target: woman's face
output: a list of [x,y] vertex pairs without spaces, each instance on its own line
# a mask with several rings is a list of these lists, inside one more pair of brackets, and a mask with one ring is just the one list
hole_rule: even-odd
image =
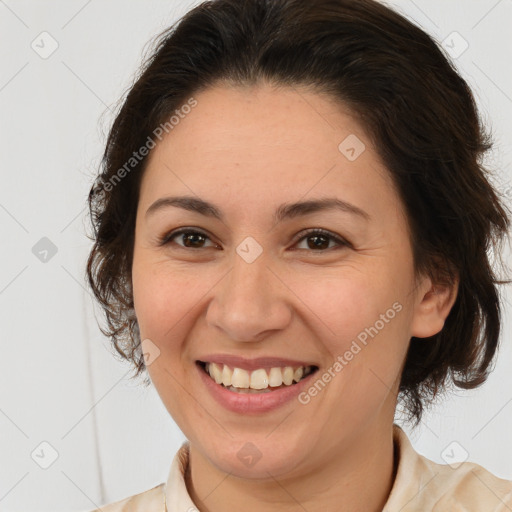
[[[428,279],[414,280],[411,243],[401,202],[389,176],[360,124],[342,107],[326,97],[298,88],[276,89],[263,85],[251,89],[213,87],[194,96],[197,104],[155,147],[142,181],[137,214],[133,267],[133,287],[135,307],[149,374],[166,408],[199,454],[219,469],[243,477],[267,477],[309,471],[330,458],[343,457],[351,447],[362,446],[364,438],[391,429],[402,366],[411,336],[435,335],[443,325],[427,315],[425,303],[431,284]],[[215,382],[198,362],[216,362],[222,378],[231,377],[236,387],[273,385],[266,392],[238,393]],[[210,203],[223,218],[216,218],[208,208],[192,210],[157,201],[179,195]],[[338,207],[288,207],[293,203],[327,200],[338,201]],[[300,366],[318,368],[299,382],[288,386],[290,375],[300,379]],[[304,233],[308,230],[326,230],[330,234]],[[189,233],[167,236],[179,228]]]

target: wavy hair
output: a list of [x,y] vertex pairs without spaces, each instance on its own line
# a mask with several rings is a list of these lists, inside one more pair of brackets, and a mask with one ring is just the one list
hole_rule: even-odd
[[[491,181],[490,171],[483,165],[483,157],[493,143],[481,120],[471,89],[436,41],[397,12],[374,0],[214,0],[201,3],[155,38],[152,53],[145,58],[116,115],[109,132],[99,172],[87,199],[94,233],[86,271],[88,281],[103,310],[107,324],[99,329],[110,338],[121,358],[130,361],[139,376],[145,369],[133,300],[131,277],[135,223],[140,183],[148,156],[132,161],[134,152],[146,145],[157,129],[196,92],[221,83],[242,87],[265,82],[283,86],[305,86],[328,95],[348,107],[362,123],[394,181],[406,211],[410,228],[415,272],[428,274],[435,282],[451,282],[457,274],[460,279],[457,298],[441,332],[427,339],[411,338],[399,385],[399,397],[415,427],[420,422],[423,412],[450,380],[459,388],[470,389],[482,385],[491,370],[500,337],[500,300],[497,285],[511,281],[500,281],[490,261],[490,249],[499,252],[510,224],[509,210]],[[133,164],[126,172],[126,162]]]

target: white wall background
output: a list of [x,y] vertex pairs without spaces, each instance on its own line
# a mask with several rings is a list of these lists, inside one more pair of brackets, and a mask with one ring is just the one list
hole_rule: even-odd
[[[126,2],[122,0],[0,0],[0,235],[2,243],[0,271],[0,306],[2,369],[0,373],[0,511],[84,511],[148,489],[164,481],[173,455],[184,439],[152,387],[145,389],[128,380],[129,367],[113,358],[108,341],[99,332],[94,317],[90,292],[85,286],[84,269],[90,243],[86,236],[86,196],[101,156],[104,134],[112,118],[110,108],[130,84],[146,42],[194,5],[191,1],[151,0]],[[489,163],[500,171],[499,178],[512,200],[512,79],[512,0],[396,0],[389,2],[438,39],[447,40],[457,54],[468,47],[455,61],[473,88],[485,118],[492,122],[497,147]],[[502,350],[495,371],[485,385],[472,393],[459,391],[426,416],[420,428],[409,435],[416,449],[437,462],[443,462],[443,450],[455,439],[469,452],[469,458],[503,478],[512,479],[512,391],[511,292],[507,290]],[[44,263],[31,252],[43,236],[51,240],[57,252]],[[51,49],[51,38],[39,35],[46,30],[59,45],[56,51],[44,60],[31,46],[34,39],[41,52]]]

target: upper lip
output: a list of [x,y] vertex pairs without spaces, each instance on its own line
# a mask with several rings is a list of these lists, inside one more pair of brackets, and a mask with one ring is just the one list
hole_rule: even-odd
[[293,368],[311,366],[318,366],[313,363],[285,358],[269,357],[246,358],[227,354],[212,354],[200,358],[199,361],[204,363],[207,362],[234,367],[251,371],[262,368],[283,367],[289,366]]

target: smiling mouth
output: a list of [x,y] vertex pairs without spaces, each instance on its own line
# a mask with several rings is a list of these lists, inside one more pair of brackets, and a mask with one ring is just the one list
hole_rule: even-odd
[[250,371],[244,369],[216,363],[197,361],[197,363],[211,379],[228,390],[237,393],[266,393],[293,386],[308,376],[316,372],[319,368],[313,365],[293,367],[291,366],[266,368],[261,368]]

